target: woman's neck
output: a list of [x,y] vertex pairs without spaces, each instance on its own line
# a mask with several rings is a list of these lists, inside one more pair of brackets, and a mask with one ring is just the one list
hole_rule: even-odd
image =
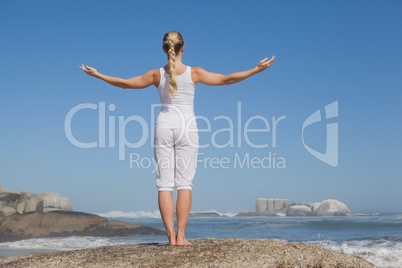
[[[177,73],[181,74],[180,73],[184,72],[186,67],[182,62],[182,53],[180,53],[180,54],[176,56],[175,61],[175,74]],[[170,72],[168,64],[165,67],[165,71],[167,71],[169,75],[170,73]]]

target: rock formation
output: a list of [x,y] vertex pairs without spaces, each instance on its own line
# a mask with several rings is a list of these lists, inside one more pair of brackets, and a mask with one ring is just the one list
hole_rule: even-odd
[[351,214],[351,212],[344,203],[334,199],[328,199],[323,201],[313,215],[318,216],[346,216]]
[[118,236],[125,236],[131,234],[164,234],[163,231],[153,228],[136,224],[117,221],[109,221],[105,218],[101,217],[97,215],[79,212],[65,211],[52,211],[45,213],[34,212],[23,214],[16,214],[8,216],[0,216],[0,242],[12,241],[31,238],[57,237],[80,236],[103,236],[107,237]]
[[312,209],[309,207],[305,205],[295,205],[288,207],[286,210],[286,216],[311,216],[312,214]]
[[44,205],[43,212],[53,211],[57,210],[68,211],[73,211],[72,206],[70,202],[67,198],[56,193],[42,193],[39,195],[43,198],[44,202]]
[[192,240],[192,246],[186,247],[162,246],[156,243],[137,245],[107,246],[96,248],[59,252],[28,254],[0,258],[0,267],[29,267],[33,268],[44,267],[163,267],[191,267],[201,268],[206,267],[239,268],[270,267],[274,268],[291,267],[347,267],[376,268],[373,264],[360,257],[347,254],[317,246],[299,242],[290,243],[276,239],[215,239],[209,238]]
[[[67,198],[55,193],[45,193],[37,194],[26,191],[21,192],[15,191],[11,191],[5,190],[3,185],[0,184],[0,215],[6,215],[8,216],[16,213],[23,214],[33,212],[45,212],[58,210],[65,211],[72,211],[72,207],[70,202]],[[15,213],[12,211],[15,210]]]
[[67,198],[55,193],[43,193],[39,195],[26,191],[21,192],[11,191],[6,191],[0,183],[0,242],[12,241],[31,238],[59,237],[78,236],[125,236],[131,234],[164,234],[163,231],[153,228],[136,224],[117,221],[110,221],[97,215],[79,212],[73,212],[71,204]]
[[267,198],[258,198],[256,201],[256,212],[243,212],[238,214],[238,216],[272,216],[276,215],[297,216],[346,216],[351,214],[351,212],[344,203],[334,199],[328,199],[321,202],[304,202],[297,204],[289,199]]
[[271,214],[284,213],[286,212],[286,208],[294,204],[296,204],[292,201],[287,199],[269,198],[258,198],[256,204],[256,212],[261,212]]
[[16,209],[17,207],[17,203],[20,196],[20,193],[13,192],[9,191],[4,191],[0,192],[0,214],[2,214],[3,209],[8,208],[8,212],[11,209],[15,210],[15,213],[17,213]]
[[38,195],[27,191],[23,191],[20,195],[17,202],[16,211],[20,214],[22,214],[30,212],[43,212],[43,198],[42,198]]

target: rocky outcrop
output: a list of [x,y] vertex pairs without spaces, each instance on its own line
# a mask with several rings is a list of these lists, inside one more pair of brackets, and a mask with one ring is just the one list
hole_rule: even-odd
[[54,211],[58,210],[67,211],[73,211],[72,206],[70,202],[67,198],[56,193],[42,193],[39,195],[43,198],[44,202],[43,208],[43,212]]
[[351,212],[344,203],[334,199],[328,199],[323,201],[322,203],[318,202],[304,202],[297,204],[292,201],[288,199],[268,198],[258,198],[256,201],[256,212],[243,212],[238,214],[237,216],[272,216],[276,215],[283,216],[281,215],[292,216],[346,216],[351,214]]
[[19,214],[22,214],[32,212],[42,212],[43,210],[43,198],[36,194],[27,191],[23,191],[20,195],[18,199],[16,210]]
[[17,212],[14,208],[8,207],[6,207],[0,210],[0,216],[7,216],[5,217],[10,216],[16,214]]
[[136,224],[117,221],[109,221],[105,218],[101,217],[97,215],[79,212],[54,211],[52,212],[42,213],[36,212],[24,214],[16,214],[8,216],[0,216],[0,242],[12,241],[31,238],[59,237],[78,236],[104,236],[108,237],[117,236],[125,236],[131,234],[164,234],[164,232],[157,229]]
[[344,203],[334,199],[328,199],[323,201],[313,215],[318,216],[346,216],[351,214],[351,212]]
[[294,204],[296,204],[291,200],[287,199],[271,198],[258,198],[256,202],[256,212],[269,213],[275,214],[278,213],[284,213],[286,212],[286,208]]
[[312,214],[312,209],[309,207],[305,205],[295,205],[288,207],[286,210],[286,216],[311,216]]
[[256,212],[267,212],[268,210],[268,203],[267,198],[258,198],[256,201]]
[[278,239],[255,239],[251,240],[241,239],[215,239],[214,238],[192,240],[192,246],[188,247],[158,246],[161,244],[110,246],[80,250],[60,252],[29,254],[0,258],[0,267],[29,267],[33,268],[42,267],[162,267],[195,267],[199,268],[208,267],[219,267],[226,268],[237,267],[241,268],[268,267],[276,268],[289,267],[348,267],[375,268],[374,265],[360,257],[350,255],[316,246],[298,242],[289,243]]
[[108,237],[117,236],[124,236],[132,234],[164,234],[163,231],[153,228],[136,224],[117,221],[110,221],[97,215],[79,212],[72,212],[72,207],[70,202],[67,198],[55,193],[43,193],[39,195],[26,191],[20,192],[3,190],[5,189],[0,183],[0,225],[0,242],[12,241],[33,238],[57,237],[80,236],[104,236]]
[[0,192],[0,209],[5,209],[3,208],[9,207],[15,209],[17,208],[17,203],[21,193],[8,191],[2,191],[4,192]]
[[[45,193],[37,194],[27,191],[22,192],[5,190],[3,185],[0,184],[0,214],[5,215],[10,215],[11,211],[10,208],[16,210],[17,213],[22,214],[33,212],[45,212],[58,210],[67,211],[72,211],[72,207],[70,201],[65,197],[55,193]],[[7,211],[3,211],[6,207]]]
[[314,214],[316,210],[317,210],[321,203],[319,202],[304,202],[300,203],[300,205],[304,205],[309,207],[312,211],[313,215]]

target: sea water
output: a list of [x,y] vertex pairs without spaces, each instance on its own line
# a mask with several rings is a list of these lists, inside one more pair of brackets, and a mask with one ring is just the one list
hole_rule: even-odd
[[[233,214],[229,213],[209,212],[208,214],[202,213],[194,213],[195,217],[190,217],[186,231],[186,238],[192,239],[212,237],[217,238],[241,238],[245,239],[274,238],[285,240],[290,242],[299,241],[321,246],[349,254],[360,256],[380,267],[402,267],[402,214],[357,214],[345,217],[237,217]],[[108,245],[117,245],[147,243],[163,243],[168,241],[164,235],[132,235],[127,237],[115,237],[111,238],[99,237],[78,237],[31,239],[12,242],[0,243],[0,257],[25,253],[90,248]],[[164,230],[163,224],[160,218],[159,212],[128,212],[114,211],[108,213],[98,214],[111,220],[120,220],[145,225],[159,229]]]

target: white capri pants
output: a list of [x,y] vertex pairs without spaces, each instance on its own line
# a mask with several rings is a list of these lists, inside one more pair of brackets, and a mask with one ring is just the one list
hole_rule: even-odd
[[159,191],[173,191],[174,186],[178,190],[187,189],[192,190],[192,181],[196,171],[199,142],[198,130],[193,128],[155,128],[154,145],[154,149],[156,169],[156,174],[157,180],[156,185]]

